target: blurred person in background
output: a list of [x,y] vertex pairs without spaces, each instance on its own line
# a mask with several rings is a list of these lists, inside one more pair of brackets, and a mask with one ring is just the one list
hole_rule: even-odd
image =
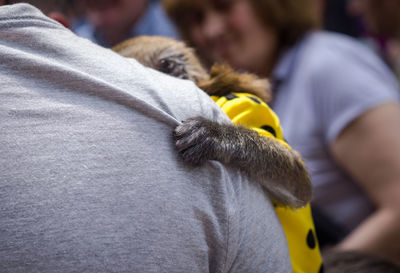
[[313,204],[348,235],[337,244],[336,250],[357,250],[371,253],[398,262],[400,258],[400,162],[400,112],[398,86],[396,79],[388,68],[369,48],[348,36],[320,31],[320,19],[315,0],[238,0],[234,1],[214,0],[162,0],[167,12],[176,24],[183,38],[197,49],[205,64],[216,62],[226,62],[236,68],[270,77],[274,87],[274,100],[271,105],[280,118],[285,136],[292,147],[300,152],[305,159],[314,185],[314,199]]
[[73,31],[78,35],[89,39],[98,44],[106,47],[110,47],[128,38],[141,35],[159,35],[174,38],[178,37],[177,33],[174,27],[167,17],[161,5],[158,0],[83,0],[86,18],[74,27]]

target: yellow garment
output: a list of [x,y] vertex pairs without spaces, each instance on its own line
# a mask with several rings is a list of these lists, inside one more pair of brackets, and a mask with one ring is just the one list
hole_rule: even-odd
[[[276,207],[275,210],[284,230],[288,242],[289,252],[294,273],[315,273],[322,272],[322,260],[315,232],[310,205],[300,209],[294,210],[288,208]],[[232,93],[222,97],[212,96],[212,98],[222,109],[235,124],[239,124],[245,127],[253,129],[264,136],[274,138],[290,149],[290,147],[284,140],[278,117],[269,107],[257,97],[251,94],[243,93]]]

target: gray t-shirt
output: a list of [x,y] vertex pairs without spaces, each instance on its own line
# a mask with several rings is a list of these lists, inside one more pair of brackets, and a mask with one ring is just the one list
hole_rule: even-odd
[[180,121],[192,116],[201,115],[210,119],[228,122],[227,118],[213,102],[191,82],[172,78],[142,66],[135,61],[124,58],[75,35],[31,6],[24,4],[0,7],[0,272],[292,272],[284,235],[270,202],[257,184],[247,181],[238,171],[226,168],[217,162],[211,161],[200,167],[188,166],[181,161],[173,146],[172,130]]

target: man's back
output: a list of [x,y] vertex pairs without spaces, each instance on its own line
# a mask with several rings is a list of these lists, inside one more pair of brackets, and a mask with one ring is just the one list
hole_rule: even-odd
[[204,167],[191,167],[183,164],[174,149],[171,131],[180,121],[194,115],[202,115],[213,120],[228,121],[209,98],[188,81],[179,81],[150,70],[81,39],[25,4],[0,8],[0,243],[0,272],[262,272],[290,272],[289,259],[284,237],[270,203],[257,184],[250,183],[234,170],[228,170],[217,162],[208,162]]

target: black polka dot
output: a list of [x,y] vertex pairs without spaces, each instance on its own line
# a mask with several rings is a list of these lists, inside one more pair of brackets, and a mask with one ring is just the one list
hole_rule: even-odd
[[260,100],[259,100],[256,98],[249,96],[247,96],[248,98],[252,100],[258,104],[261,104]]
[[261,130],[262,129],[269,132],[275,137],[277,137],[276,132],[272,127],[268,125],[263,125],[265,126],[261,126]]
[[310,229],[307,235],[306,241],[309,248],[314,249],[316,246],[316,242],[314,234],[312,230]]
[[239,97],[233,94],[229,94],[224,97],[228,100],[232,100],[236,98],[237,98]]
[[324,273],[324,267],[322,263],[321,266],[318,272],[319,273]]

